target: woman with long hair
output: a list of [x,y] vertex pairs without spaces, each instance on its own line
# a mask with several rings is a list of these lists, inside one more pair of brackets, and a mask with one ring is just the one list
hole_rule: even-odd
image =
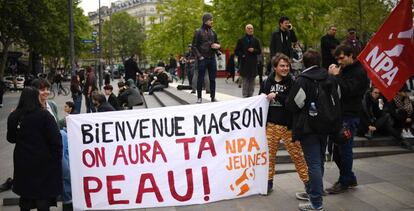
[[7,125],[7,138],[8,142],[15,144],[13,162],[14,160],[13,192],[20,196],[19,206],[21,211],[28,211],[31,209],[35,209],[43,211],[49,210],[50,206],[56,206],[56,197],[62,193],[62,147],[61,136],[56,122],[52,114],[42,107],[39,97],[39,91],[31,87],[27,87],[22,91],[17,108],[9,115]]

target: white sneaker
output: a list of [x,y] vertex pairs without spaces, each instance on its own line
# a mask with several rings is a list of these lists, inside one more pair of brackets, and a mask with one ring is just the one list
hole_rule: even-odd
[[295,193],[296,199],[304,201],[309,201],[309,195],[305,192],[297,192],[299,193]]
[[414,138],[414,136],[410,130],[408,128],[406,134],[407,138]]
[[407,131],[406,129],[405,129],[403,129],[401,133],[402,138],[407,138],[407,134],[408,136]]
[[323,207],[322,206],[318,208],[312,207],[314,206],[310,203],[312,202],[307,202],[305,203],[300,203],[299,206],[299,210],[304,211],[323,211]]

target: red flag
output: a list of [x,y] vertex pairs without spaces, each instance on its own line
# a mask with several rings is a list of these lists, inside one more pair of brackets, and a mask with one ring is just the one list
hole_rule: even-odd
[[388,100],[391,100],[403,85],[414,72],[414,55],[413,30],[412,0],[401,0],[399,3],[375,35],[370,41],[358,57],[358,59],[365,68],[375,87],[379,89]]

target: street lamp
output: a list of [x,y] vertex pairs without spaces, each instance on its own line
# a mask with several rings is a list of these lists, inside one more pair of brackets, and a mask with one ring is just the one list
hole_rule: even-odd
[[101,88],[103,84],[102,76],[103,78],[102,71],[102,61],[101,63],[102,57],[102,38],[102,27],[101,10],[101,1],[99,0],[98,4],[98,11],[99,27],[98,31],[99,35],[99,63],[98,61],[99,69],[98,73],[99,75],[99,87],[101,90]]
[[69,42],[70,52],[69,59],[71,67],[71,74],[72,76],[76,75],[75,61],[75,57],[74,38],[74,26],[73,7],[73,0],[68,0],[68,4],[69,22]]
[[113,81],[113,50],[112,41],[113,43],[112,36],[112,16],[114,3],[111,3],[110,14],[110,26],[109,24],[110,30],[110,35],[109,33],[110,39],[110,62],[109,60],[111,73],[111,78]]

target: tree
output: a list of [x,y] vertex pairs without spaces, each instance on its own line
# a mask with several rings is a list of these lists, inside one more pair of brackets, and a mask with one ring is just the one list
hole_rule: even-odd
[[167,58],[169,54],[184,54],[188,44],[192,42],[194,31],[201,26],[204,6],[204,1],[200,0],[189,1],[187,0],[166,0],[157,5],[157,10],[159,14],[165,17],[165,21],[157,24],[153,24],[148,32],[148,36],[145,45],[145,52],[154,61],[164,58]]
[[132,16],[125,12],[121,12],[112,14],[111,20],[104,23],[103,28],[103,43],[104,49],[103,53],[105,58],[109,58],[110,40],[110,22],[112,22],[112,37],[113,55],[124,60],[131,55],[135,54],[142,55],[143,44],[145,37],[144,29],[142,25]]
[[16,43],[17,44],[22,43],[22,32],[19,26],[19,21],[26,18],[29,16],[29,12],[25,6],[27,2],[26,0],[4,0],[0,2],[0,41],[3,47],[2,52],[2,56],[0,62],[0,80],[3,80],[4,73],[8,56],[8,50],[12,43]]
[[[27,47],[30,53],[29,64],[29,72],[32,67],[32,63],[33,57],[40,54],[50,61],[50,68],[55,68],[60,60],[63,58],[67,60],[69,53],[68,42],[69,38],[67,0],[38,0],[34,1],[28,0],[6,0],[0,2],[0,43],[2,41],[3,51],[0,69],[0,80],[3,76],[5,67],[7,60],[7,54],[9,46],[13,43],[22,45],[23,47]],[[79,1],[74,2],[75,33],[76,51],[78,55],[85,49],[80,43],[81,38],[87,36],[86,34],[90,34],[91,28],[89,25],[87,17],[83,15],[82,9],[78,8]]]
[[[37,1],[29,1],[27,7],[31,12],[31,16],[23,22],[22,30],[24,35],[24,39],[28,45],[31,55],[41,54],[47,59],[50,69],[55,69],[63,57],[65,63],[67,63],[69,55],[69,47],[68,43],[69,37],[68,12],[67,7],[68,7],[67,0],[39,0]],[[81,37],[86,36],[86,33],[90,34],[91,28],[86,17],[82,13],[83,11],[77,7],[78,2],[74,2],[75,41],[75,52],[81,51],[84,47],[80,43]],[[30,59],[29,64],[33,63]]]
[[332,10],[329,15],[333,22],[336,23],[339,29],[342,29],[342,35],[344,35],[347,28],[356,28],[361,40],[365,43],[367,42],[374,32],[376,32],[385,19],[391,11],[393,4],[391,1],[387,0],[335,0],[331,2],[335,6],[335,10]]
[[215,28],[220,36],[220,40],[222,47],[231,49],[235,47],[237,41],[245,32],[245,25],[249,24],[249,23],[253,25],[255,29],[255,36],[261,41],[263,46],[268,46],[270,42],[270,35],[275,28],[276,18],[280,10],[275,0],[263,0],[252,2],[248,0],[240,0],[236,1],[228,0],[215,0],[213,5],[215,18]]

